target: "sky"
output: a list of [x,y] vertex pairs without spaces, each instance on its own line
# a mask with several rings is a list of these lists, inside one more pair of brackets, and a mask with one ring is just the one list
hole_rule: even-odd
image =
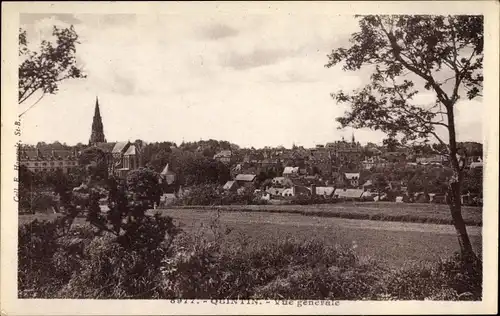
[[[222,12],[207,12],[203,15],[180,12],[159,15],[108,14],[21,14],[20,19],[21,27],[27,30],[29,40],[34,45],[42,39],[50,37],[52,26],[74,26],[82,42],[77,47],[77,62],[88,78],[62,82],[58,94],[46,96],[24,116],[22,141],[28,143],[61,141],[70,144],[88,143],[96,97],[98,97],[106,137],[108,141],[116,141],[141,139],[147,142],[162,141],[194,141],[210,139],[226,140],[245,147],[283,146],[290,147],[294,144],[309,147],[345,138],[350,139],[353,133],[362,144],[369,142],[380,143],[384,137],[382,133],[370,130],[339,129],[335,118],[343,114],[347,107],[335,103],[329,94],[340,89],[349,90],[361,87],[368,80],[369,72],[343,72],[339,66],[329,69],[324,67],[328,60],[327,55],[334,48],[347,46],[350,34],[359,30],[355,17],[326,14],[294,14],[282,15],[277,18],[264,14],[229,14]],[[457,106],[458,141],[482,141],[483,104],[479,101],[461,101]],[[419,100],[432,103],[433,95],[421,93]],[[20,106],[20,112],[29,106],[33,98]]]

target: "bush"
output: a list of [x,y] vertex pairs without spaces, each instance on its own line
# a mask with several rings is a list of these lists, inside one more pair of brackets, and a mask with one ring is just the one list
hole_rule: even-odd
[[297,205],[303,205],[322,204],[329,204],[337,202],[337,199],[327,198],[322,197],[324,196],[309,196],[299,195],[294,197],[294,198],[290,200],[290,204]]
[[160,270],[163,258],[172,256],[170,245],[180,230],[174,226],[171,217],[162,217],[156,214],[152,216],[147,216],[140,222],[132,222],[133,227],[127,227],[125,233],[119,236],[107,235],[94,238],[83,247],[81,264],[83,268],[69,280],[68,284],[62,289],[59,295],[66,298],[96,298],[135,299],[160,298],[162,275]]
[[207,184],[203,185],[199,185],[190,187],[187,193],[178,200],[175,204],[188,206],[191,205],[201,205],[205,206],[210,205],[262,205],[267,204],[267,202],[254,195],[254,187],[246,187],[242,188],[237,192],[223,190],[222,186],[211,184]]
[[80,260],[84,244],[89,242],[94,235],[90,227],[81,227],[74,229],[68,234],[63,233],[66,228],[65,224],[63,220],[59,220],[52,222],[35,220],[31,222],[21,226],[18,231],[19,236],[18,257],[18,277],[19,297],[40,298],[56,297],[58,292],[70,279],[73,273],[77,273],[81,265]]
[[52,259],[58,247],[57,242],[58,233],[56,224],[52,222],[35,220],[20,227],[18,231],[18,277],[19,297],[29,297],[36,298],[49,296],[54,293],[57,281],[52,278],[53,274],[46,271],[52,271],[53,265]]
[[189,190],[176,202],[182,205],[220,205],[221,203],[223,189],[219,185],[209,184],[199,185],[190,187]]
[[360,262],[353,249],[327,246],[320,240],[303,241],[292,239],[273,241],[252,242],[245,238],[235,240],[229,237],[230,229],[222,229],[217,218],[208,225],[211,235],[197,234],[191,235],[183,234],[181,238],[175,238],[179,232],[170,218],[161,217],[157,214],[132,223],[137,226],[128,228],[118,236],[105,232],[97,232],[90,226],[74,227],[66,234],[63,221],[47,222],[34,221],[19,228],[19,297],[26,298],[162,299],[170,298],[227,299],[245,298],[268,299],[339,299],[354,300],[365,299],[388,300],[480,300],[482,293],[482,273],[480,265],[466,265],[459,255],[433,264],[409,264],[399,269],[383,268],[375,262]]
[[482,296],[482,271],[480,267],[470,267],[464,263],[459,254],[457,254],[450,258],[442,260],[434,264],[411,264],[392,272],[384,282],[385,291],[391,296],[403,300],[445,299],[454,300],[480,300]]
[[38,190],[31,192],[27,190],[21,190],[20,193],[19,205],[19,209],[29,211],[30,213],[51,211],[57,207],[57,203],[55,198],[53,194],[45,192],[41,192]]

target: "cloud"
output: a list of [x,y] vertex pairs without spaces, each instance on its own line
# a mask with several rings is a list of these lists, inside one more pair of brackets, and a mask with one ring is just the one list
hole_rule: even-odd
[[236,52],[231,52],[228,54],[224,54],[221,58],[221,64],[234,69],[243,70],[251,68],[258,67],[265,65],[273,64],[283,58],[287,58],[287,52],[277,49],[257,49],[247,54],[240,54]]
[[216,40],[234,36],[236,36],[239,32],[238,30],[227,25],[221,24],[213,24],[203,29],[200,33],[201,38],[203,39]]
[[20,24],[24,26],[34,25],[41,20],[50,19],[60,21],[69,25],[76,25],[82,23],[82,21],[72,14],[62,14],[54,13],[50,14],[28,13],[20,13]]
[[[336,117],[341,116],[346,107],[335,104],[329,93],[342,89],[349,91],[363,85],[369,77],[368,72],[343,72],[340,67],[325,68],[326,56],[332,49],[344,45],[358,24],[352,16],[310,15],[280,15],[277,20],[261,14],[219,15],[216,11],[202,16],[185,12],[165,15],[110,15],[84,14],[74,17],[82,22],[75,26],[81,42],[77,49],[77,58],[87,75],[87,79],[62,82],[59,93],[45,98],[27,114],[23,127],[23,138],[29,142],[61,140],[69,143],[86,142],[89,138],[95,95],[99,96],[106,137],[111,141],[141,138],[147,141],[172,140],[178,142],[203,138],[226,139],[244,146],[289,145],[294,143],[310,146],[351,136],[351,129],[337,130]],[[36,34],[55,25],[69,25],[58,17],[51,16],[37,19],[31,25]],[[383,135],[372,131],[355,131],[356,138],[363,142],[380,142]],[[432,98],[422,95],[420,103]]]

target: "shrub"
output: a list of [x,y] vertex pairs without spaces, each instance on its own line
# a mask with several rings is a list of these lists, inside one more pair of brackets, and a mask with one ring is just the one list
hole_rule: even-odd
[[40,190],[35,190],[31,192],[27,190],[20,190],[19,208],[23,210],[29,210],[30,213],[51,211],[58,206],[55,198],[53,194],[45,192],[41,192]]
[[117,299],[132,298],[153,298],[158,297],[157,287],[160,283],[160,275],[159,267],[152,264],[151,260],[151,256],[147,256],[144,251],[128,249],[116,242],[115,238],[108,236],[95,238],[84,250],[84,261],[83,268],[78,274],[74,274],[68,284],[60,291],[59,295],[66,298],[92,298],[96,299],[105,298],[113,298]]
[[456,254],[452,257],[433,264],[411,264],[392,272],[384,282],[385,289],[390,296],[403,300],[443,299],[462,300],[479,300],[482,296],[482,271],[480,266],[471,267],[464,263],[459,254]]
[[218,185],[210,184],[204,184],[190,187],[189,189],[177,202],[182,205],[221,205],[222,188]]
[[319,195],[313,196],[309,196],[299,195],[294,197],[294,198],[290,200],[290,204],[299,205],[305,205],[320,204],[335,203],[336,199],[325,198],[322,196],[317,196]]
[[18,284],[20,297],[33,297],[31,298],[45,297],[53,293],[56,281],[52,277],[52,273],[47,273],[47,271],[51,271],[53,266],[52,258],[57,250],[57,245],[58,231],[55,223],[52,222],[35,220],[22,226],[18,229]]
[[23,225],[18,230],[19,237],[18,256],[18,277],[19,297],[42,298],[55,297],[57,292],[68,282],[72,275],[78,271],[81,265],[80,257],[82,253],[83,245],[91,240],[93,233],[90,227],[80,227],[73,230],[67,234],[63,234],[66,228],[63,220],[57,220],[52,222],[35,220],[31,222]]
[[172,219],[155,214],[126,223],[121,234],[115,235],[107,231],[97,231],[90,225],[73,227],[69,232],[63,219],[52,222],[41,222],[35,221],[19,227],[19,268],[18,281],[20,298],[162,299],[169,298],[227,299],[246,298],[269,299],[306,299],[449,300],[480,300],[482,292],[482,273],[480,265],[466,265],[459,255],[434,263],[409,264],[399,269],[390,269],[380,266],[375,262],[360,262],[353,249],[327,246],[320,240],[303,241],[294,239],[254,242],[246,238],[233,240],[230,229],[221,227],[217,216],[208,224],[209,236],[204,233],[183,234],[181,238],[176,238],[180,231],[173,223]]
[[192,205],[251,205],[262,205],[267,204],[267,202],[255,196],[253,187],[245,187],[240,189],[239,192],[227,191],[223,190],[221,186],[212,184],[205,184],[190,187],[187,193],[182,196],[176,203],[178,205],[183,205],[187,206]]
[[157,214],[153,216],[145,216],[141,222],[130,222],[131,227],[126,227],[124,234],[117,236],[106,235],[94,238],[83,247],[81,265],[82,269],[70,279],[68,284],[57,294],[66,298],[104,298],[127,299],[159,298],[161,293],[162,274],[160,269],[164,258],[172,256],[170,245],[180,230],[174,226],[171,217],[162,217]]

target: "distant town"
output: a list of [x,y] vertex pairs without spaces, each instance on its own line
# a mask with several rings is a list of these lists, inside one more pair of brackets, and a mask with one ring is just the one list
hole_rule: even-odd
[[[111,142],[106,140],[97,97],[88,146],[80,143],[75,146],[68,146],[57,142],[50,144],[41,142],[36,145],[22,145],[19,150],[19,163],[32,173],[46,173],[55,172],[72,173],[84,168],[102,166],[104,175],[124,179],[130,171],[142,168],[149,168],[159,173],[163,194],[162,203],[179,198],[193,185],[216,183],[225,191],[241,194],[251,187],[255,199],[269,202],[314,197],[326,200],[339,199],[343,200],[445,203],[446,183],[442,182],[450,172],[447,156],[439,153],[434,145],[406,147],[394,140],[382,145],[370,143],[363,146],[355,139],[355,134],[348,140],[342,138],[310,149],[302,146],[285,147],[243,148],[225,141],[210,140],[177,144],[170,142],[147,143],[140,140]],[[463,163],[468,172],[482,177],[482,143],[467,142],[460,145],[466,153]],[[468,187],[466,180],[462,197],[463,204],[480,204],[482,199],[482,190],[475,185]],[[475,184],[479,181],[469,181]]]

